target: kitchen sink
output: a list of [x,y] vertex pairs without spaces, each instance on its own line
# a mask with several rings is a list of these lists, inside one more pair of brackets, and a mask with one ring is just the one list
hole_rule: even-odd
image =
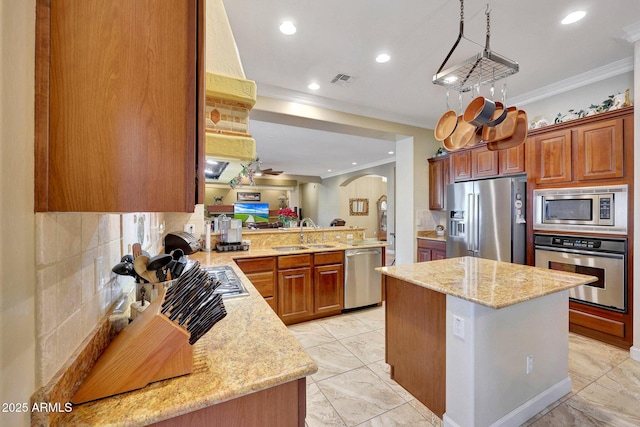
[[293,251],[307,249],[309,248],[306,246],[293,245],[291,246],[282,246],[272,247],[272,249],[280,251]]

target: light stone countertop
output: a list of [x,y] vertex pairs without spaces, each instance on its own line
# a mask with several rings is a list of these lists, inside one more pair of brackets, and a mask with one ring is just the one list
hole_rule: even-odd
[[376,268],[383,274],[414,284],[492,308],[498,309],[596,281],[596,277],[490,260],[473,257],[461,257],[441,260]]
[[250,296],[224,299],[227,316],[216,325],[194,345],[194,365],[192,374],[152,383],[141,389],[74,406],[72,411],[61,416],[59,420],[60,425],[89,426],[107,425],[130,426],[145,425],[164,420],[314,374],[318,367],[234,262],[235,258],[247,258],[353,249],[357,247],[375,247],[386,246],[387,242],[373,242],[363,245],[354,246],[344,243],[331,242],[332,248],[314,248],[292,251],[278,251],[268,247],[251,247],[248,251],[226,252],[198,252],[188,256],[192,260],[201,262],[201,266],[220,265],[230,265],[238,275],[249,292]]
[[446,230],[444,235],[440,236],[439,236],[435,230],[427,230],[423,231],[418,231],[416,237],[419,239],[424,239],[438,241],[446,242]]

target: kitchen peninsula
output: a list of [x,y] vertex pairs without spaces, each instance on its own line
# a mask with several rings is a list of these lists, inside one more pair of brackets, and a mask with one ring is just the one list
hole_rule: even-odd
[[[140,389],[74,406],[69,413],[34,413],[31,425],[190,425],[222,426],[230,424],[248,426],[300,426],[305,424],[306,402],[305,378],[317,371],[317,366],[281,321],[260,293],[259,283],[254,284],[237,264],[238,260],[262,259],[269,257],[340,253],[355,246],[384,246],[385,242],[358,240],[346,242],[347,236],[360,237],[363,230],[346,227],[334,227],[325,231],[325,245],[316,248],[311,244],[297,249],[279,250],[280,245],[297,245],[300,229],[247,232],[247,237],[253,241],[248,251],[226,252],[197,252],[188,257],[204,266],[228,266],[234,269],[250,295],[225,300],[227,315],[193,346],[193,370],[190,374],[152,383]],[[88,371],[109,341],[110,318],[106,316],[51,382],[31,396],[33,402],[58,403],[64,408]],[[305,237],[322,240],[323,230],[304,229]]]
[[593,277],[471,257],[462,257],[435,261],[379,268],[384,278],[386,293],[386,362],[391,366],[391,377],[411,393],[444,421],[444,426],[518,426],[572,390],[568,374],[568,288],[596,281]]

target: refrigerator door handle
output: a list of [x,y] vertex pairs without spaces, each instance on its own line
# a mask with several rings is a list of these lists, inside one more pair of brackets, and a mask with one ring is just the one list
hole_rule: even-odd
[[475,232],[476,226],[475,217],[474,194],[472,193],[467,194],[468,203],[467,226],[467,234],[466,238],[467,246],[467,251],[471,252],[474,250],[475,244],[473,240],[475,237]]
[[479,254],[480,230],[479,224],[480,202],[480,194],[476,192],[475,196],[474,211],[475,209],[474,216],[474,221],[476,225],[474,228],[474,254]]

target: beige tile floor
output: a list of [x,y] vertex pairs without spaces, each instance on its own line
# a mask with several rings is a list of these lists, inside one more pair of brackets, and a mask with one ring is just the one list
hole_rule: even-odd
[[[290,330],[317,363],[320,370],[307,380],[307,427],[349,426],[370,427],[413,426],[441,426],[442,422],[400,386],[390,379],[388,366],[384,361],[384,307],[373,307],[333,317],[290,326]],[[629,359],[629,352],[574,334],[570,334],[569,369],[573,385],[572,392],[527,422],[525,426],[640,426],[640,362]]]

